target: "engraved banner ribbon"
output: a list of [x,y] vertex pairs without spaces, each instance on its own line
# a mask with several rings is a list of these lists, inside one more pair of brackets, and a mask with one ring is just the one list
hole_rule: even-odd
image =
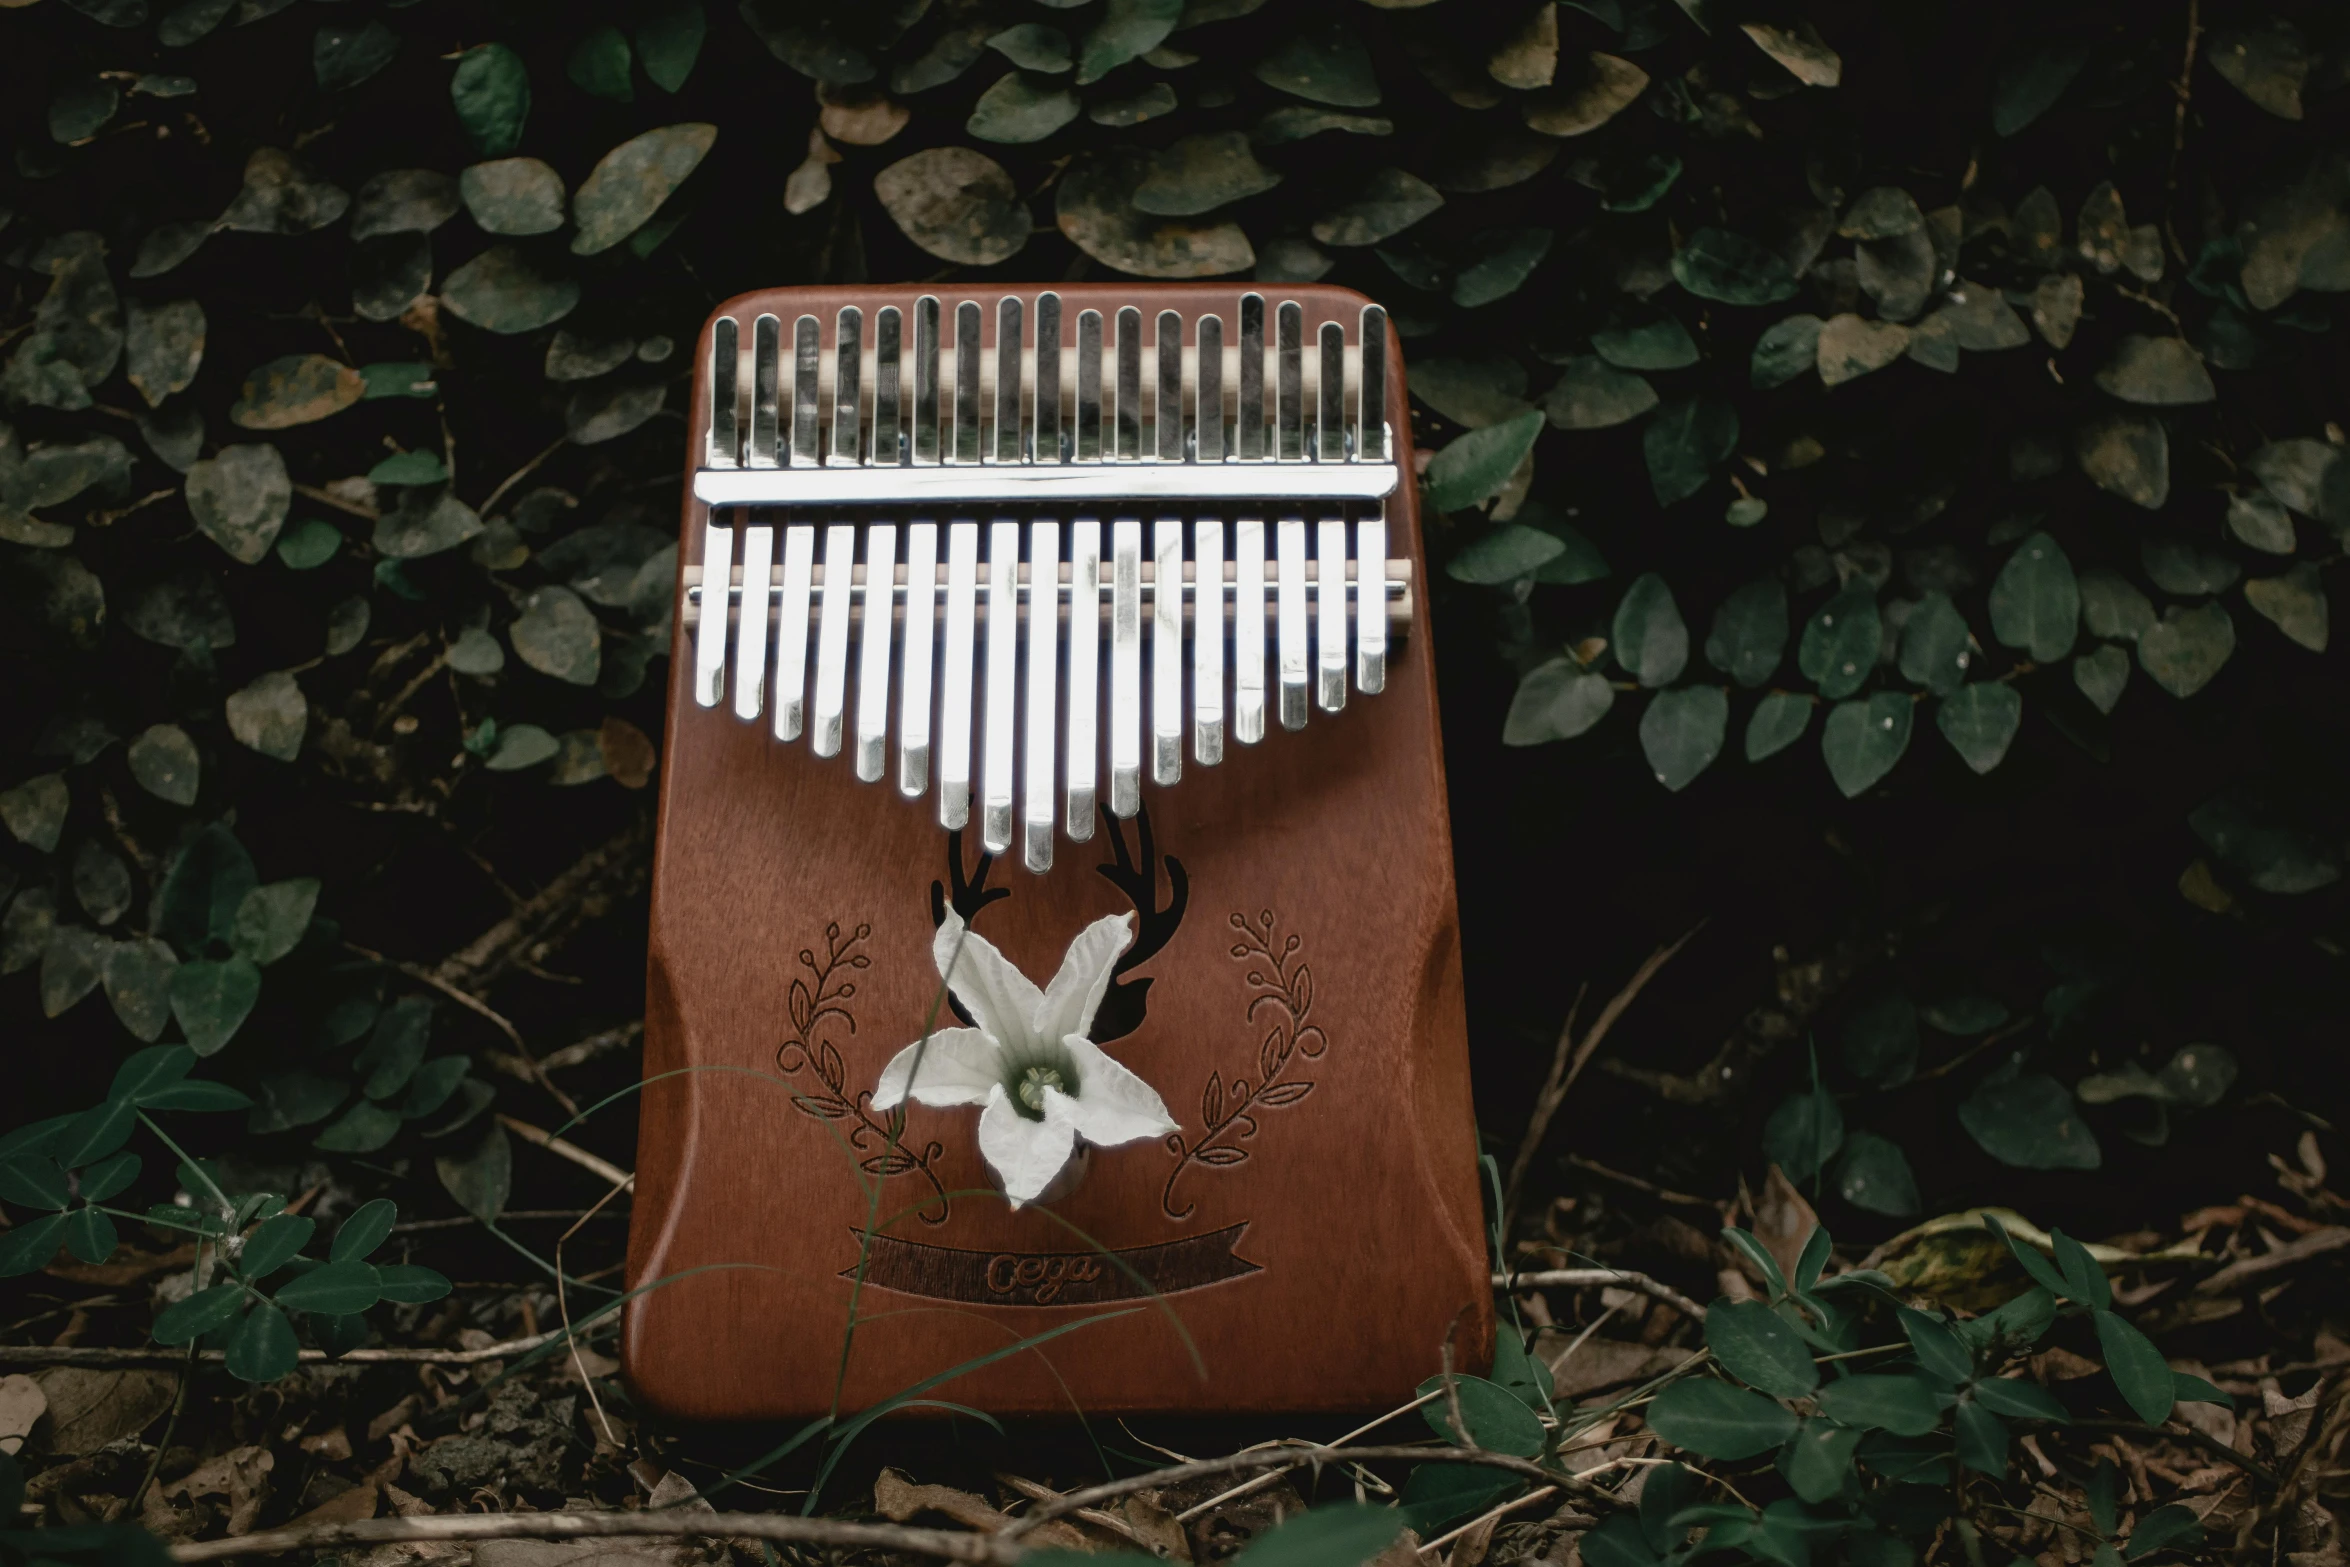
[[[1079,1306],[1137,1300],[1201,1288],[1261,1271],[1260,1265],[1234,1255],[1245,1221],[1225,1228],[1157,1244],[1107,1251],[1034,1252],[960,1249],[880,1235],[871,1238],[865,1270],[866,1284],[897,1293],[972,1304],[1032,1306]],[[853,1279],[857,1270],[851,1265],[840,1276]]]

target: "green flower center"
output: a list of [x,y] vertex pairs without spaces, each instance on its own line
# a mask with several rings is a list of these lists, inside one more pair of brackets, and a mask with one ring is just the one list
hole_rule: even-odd
[[1032,1119],[1042,1119],[1045,1105],[1045,1093],[1049,1088],[1073,1093],[1073,1086],[1060,1071],[1050,1066],[1029,1066],[1013,1085],[1015,1096],[1025,1115]]

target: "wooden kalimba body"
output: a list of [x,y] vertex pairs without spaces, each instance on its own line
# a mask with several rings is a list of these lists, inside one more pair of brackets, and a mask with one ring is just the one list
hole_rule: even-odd
[[[1084,1326],[945,1383],[932,1396],[1001,1413],[1350,1409],[1401,1402],[1450,1347],[1462,1367],[1489,1354],[1491,1322],[1441,760],[1402,369],[1381,309],[1339,288],[1077,287],[964,296],[905,288],[777,290],[733,299],[713,317],[699,348],[654,892],[631,1288],[626,1370],[650,1404],[693,1419],[806,1415],[831,1409],[851,1310],[858,1324],[837,1408],[852,1410],[1055,1326]],[[942,987],[934,940],[967,928],[1040,986],[1105,915],[1132,928],[1083,1033],[1160,1097],[1172,1130],[1086,1151],[1038,1201],[1008,1203],[977,1140],[985,1117],[1067,1107],[1028,1086],[988,1112],[874,1098],[892,1058],[969,1021]]]

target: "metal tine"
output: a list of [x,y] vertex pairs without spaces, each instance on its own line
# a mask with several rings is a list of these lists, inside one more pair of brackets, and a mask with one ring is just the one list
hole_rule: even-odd
[[1178,311],[1162,310],[1156,321],[1157,376],[1156,397],[1156,459],[1161,462],[1182,462],[1185,451],[1182,393],[1182,353],[1183,321]]
[[1265,523],[1261,517],[1241,517],[1234,524],[1235,583],[1233,645],[1234,679],[1234,738],[1247,745],[1262,741],[1265,731],[1265,645],[1266,581]]
[[1151,654],[1152,779],[1155,784],[1165,786],[1179,782],[1182,772],[1184,573],[1183,521],[1176,517],[1160,517],[1154,526],[1154,573]]
[[1343,517],[1319,519],[1317,546],[1317,699],[1322,710],[1336,712],[1345,706],[1347,691],[1348,604],[1347,585],[1347,524]]
[[1319,333],[1319,382],[1314,456],[1318,462],[1343,462],[1347,455],[1344,392],[1344,328],[1339,322],[1331,321],[1322,324]]
[[1081,518],[1072,522],[1070,536],[1070,579],[1065,830],[1072,841],[1084,842],[1093,836],[1097,806],[1100,565],[1101,559],[1100,525],[1097,519]]
[[908,525],[906,557],[905,653],[900,695],[899,750],[899,792],[907,798],[918,798],[928,789],[931,745],[931,701],[936,598],[937,524],[923,519]]
[[1196,321],[1196,360],[1194,424],[1194,451],[1199,463],[1221,462],[1226,454],[1222,388],[1222,324],[1218,315],[1201,315]]
[[790,461],[794,464],[815,464],[819,461],[820,327],[814,315],[801,315],[795,323],[795,356]]
[[994,462],[1019,463],[1023,455],[1022,400],[1023,316],[1022,300],[1009,294],[999,300],[997,316],[997,369],[996,373]]
[[980,436],[980,396],[982,311],[976,301],[959,302],[956,315],[955,372],[953,418],[954,430],[951,460],[956,463],[978,463],[981,459]]
[[935,296],[925,295],[917,300],[915,310],[914,387],[914,416],[911,458],[914,463],[935,464],[941,460],[940,437],[940,303]]
[[1386,437],[1385,405],[1387,316],[1382,306],[1367,305],[1361,313],[1359,390],[1355,456],[1360,461],[1389,461]]
[[1056,680],[1059,632],[1059,526],[1055,520],[1040,518],[1029,523],[1029,583],[1026,648],[1026,731],[1023,770],[1024,865],[1032,874],[1049,870],[1053,860],[1055,802]]
[[983,848],[992,855],[1010,848],[1013,824],[1019,609],[1020,527],[1015,520],[999,517],[992,522],[989,555],[986,684],[981,783],[981,831]]
[[[734,713],[744,721],[756,719],[763,709],[767,652],[767,635],[771,595],[769,589],[774,540],[774,527],[761,524],[743,529],[742,586],[736,640]],[[711,613],[706,597],[705,618]],[[724,614],[723,599],[718,612]]]
[[939,817],[942,828],[960,830],[969,820],[973,697],[975,607],[979,526],[974,520],[954,519],[948,525],[948,577],[938,736]]
[[1239,329],[1238,401],[1235,431],[1237,454],[1242,461],[1261,461],[1266,455],[1266,419],[1264,375],[1265,328],[1263,296],[1253,292],[1244,294],[1240,302]]
[[1277,458],[1287,462],[1304,458],[1302,368],[1302,309],[1296,301],[1284,301],[1277,311]]
[[861,466],[863,456],[861,390],[862,312],[857,306],[844,306],[837,315],[833,385],[834,407],[833,433],[827,464],[831,466]]
[[739,323],[732,316],[721,316],[712,325],[709,371],[709,421],[703,466],[735,467],[739,463],[738,392]]
[[750,437],[746,466],[772,468],[779,463],[780,320],[772,314],[763,314],[754,321]]
[[1306,525],[1302,517],[1282,517],[1277,524],[1278,582],[1278,717],[1284,729],[1303,729],[1308,717],[1308,630],[1306,566]]
[[855,765],[856,776],[863,782],[878,782],[885,772],[891,655],[895,635],[893,625],[896,525],[876,522],[865,529],[865,575],[858,689]]
[[778,614],[775,673],[772,690],[773,734],[780,741],[793,741],[802,734],[815,527],[801,523],[785,529],[782,592]]
[[1193,660],[1193,758],[1204,766],[1221,763],[1224,747],[1223,658],[1227,630],[1223,564],[1223,524],[1219,519],[1200,517],[1193,524],[1194,589]]
[[1037,372],[1034,393],[1032,461],[1054,464],[1063,460],[1061,405],[1061,301],[1055,292],[1043,291],[1036,301]]
[[1114,412],[1116,431],[1116,459],[1123,461],[1139,460],[1141,456],[1141,381],[1140,377],[1141,315],[1139,309],[1129,306],[1120,308],[1116,320],[1116,379]]
[[1103,318],[1098,310],[1083,310],[1078,317],[1077,357],[1076,427],[1073,441],[1074,455],[1077,461],[1100,461],[1104,455],[1102,373],[1103,346]]
[[903,461],[900,402],[901,372],[901,314],[895,306],[885,306],[875,314],[876,358],[874,429],[871,459],[877,465],[897,465]]
[[701,591],[701,614],[696,633],[694,694],[697,705],[707,708],[718,705],[724,689],[726,649],[728,637],[734,530],[715,520],[722,514],[712,509],[705,523],[702,560],[704,582]]
[[821,596],[815,698],[810,726],[813,754],[827,758],[839,754],[843,742],[848,638],[852,604],[858,529],[854,524],[836,523],[825,529],[825,580]]
[[[1357,590],[1356,687],[1367,695],[1384,690],[1387,645],[1386,572],[1387,534],[1383,503],[1365,506],[1356,524]],[[1359,461],[1388,461],[1385,412],[1386,314],[1380,306],[1370,305],[1361,314],[1359,394],[1355,454]]]
[[1134,816],[1140,808],[1141,738],[1142,719],[1140,680],[1141,611],[1139,570],[1142,548],[1142,525],[1138,518],[1116,518],[1112,524],[1113,550],[1110,740],[1111,812],[1122,819]]

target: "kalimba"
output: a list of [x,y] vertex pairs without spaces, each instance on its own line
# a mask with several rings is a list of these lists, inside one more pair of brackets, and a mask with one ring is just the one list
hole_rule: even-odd
[[1349,1409],[1398,1402],[1450,1352],[1463,1367],[1489,1354],[1491,1320],[1442,771],[1401,360],[1380,307],[1337,288],[786,289],[737,297],[715,313],[698,347],[653,899],[643,1104],[624,1357],[640,1397],[686,1418],[770,1417],[855,1409],[1059,1327],[1070,1331],[957,1376],[926,1395],[997,1412]]

